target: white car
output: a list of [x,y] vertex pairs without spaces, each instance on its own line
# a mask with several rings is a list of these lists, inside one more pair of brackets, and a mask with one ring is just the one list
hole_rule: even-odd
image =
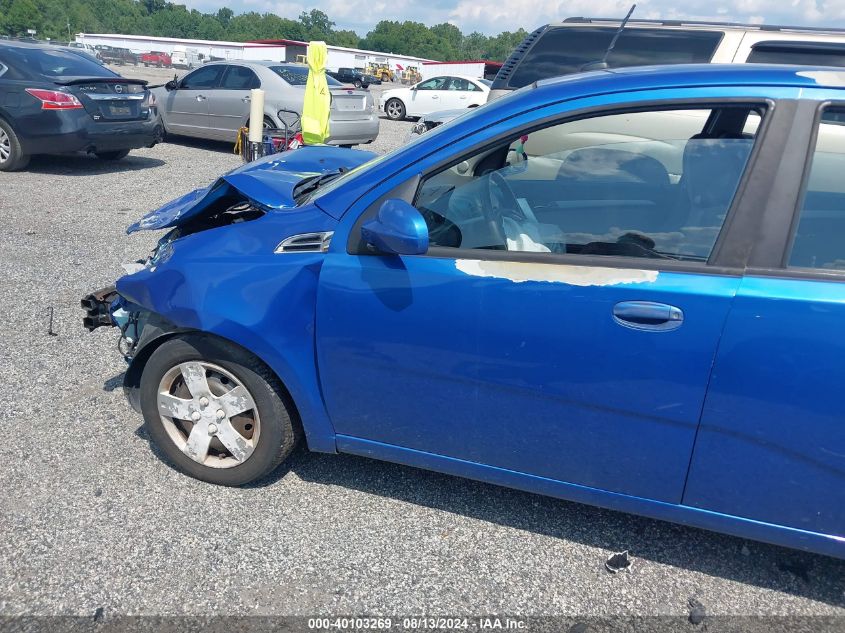
[[402,88],[385,91],[381,96],[380,108],[390,119],[401,120],[407,117],[418,117],[444,110],[460,109],[479,106],[487,102],[490,89],[490,81],[466,76],[440,76],[427,79],[407,88]]

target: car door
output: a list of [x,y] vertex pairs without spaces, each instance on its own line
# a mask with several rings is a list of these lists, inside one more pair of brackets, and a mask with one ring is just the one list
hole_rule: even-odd
[[236,64],[230,64],[225,67],[219,87],[210,91],[208,103],[209,111],[209,125],[213,134],[221,140],[236,140],[238,130],[247,121],[250,111],[250,97],[252,89],[261,87],[261,83],[255,72],[247,66]]
[[441,103],[444,109],[455,109],[466,108],[472,105],[479,105],[483,102],[478,98],[481,94],[481,89],[472,82],[467,79],[459,77],[450,77],[448,84],[443,92],[441,99]]
[[408,116],[421,116],[437,110],[448,109],[441,104],[448,84],[448,77],[436,77],[421,82],[411,89],[411,96],[407,111]]
[[[590,112],[579,120],[577,102],[554,108],[556,122],[535,129],[550,111],[533,112],[477,136],[475,153],[443,152],[409,172],[422,175],[422,184],[404,183],[393,194],[412,200],[428,223],[431,247],[425,256],[376,256],[351,235],[348,254],[329,255],[323,265],[318,303],[318,354],[323,391],[341,448],[355,452],[414,451],[672,503],[680,502],[708,380],[722,328],[741,278],[741,267],[726,271],[710,260],[756,140],[741,133],[745,119],[756,104],[715,107],[627,104],[643,112]],[[507,138],[491,150],[489,134],[500,133]],[[355,225],[378,211],[374,203]]]
[[200,68],[188,74],[177,84],[177,88],[166,93],[164,107],[168,132],[204,138],[216,138],[210,128],[208,100],[213,90],[218,86],[224,67],[221,63]]
[[[845,336],[845,185],[845,105],[827,106],[817,121],[815,104],[808,103],[802,120],[792,127],[796,140],[785,154],[792,157],[782,174],[763,222],[765,228],[729,317],[716,361],[684,498],[685,505],[810,532],[845,538],[845,424],[841,398]],[[807,162],[808,168],[801,187],[802,160],[815,135],[816,140]]]

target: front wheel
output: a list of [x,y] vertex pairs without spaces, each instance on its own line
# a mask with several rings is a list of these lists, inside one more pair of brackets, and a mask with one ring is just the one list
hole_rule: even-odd
[[360,89],[362,87],[362,83],[361,81],[356,79],[353,83],[353,84],[356,89]]
[[385,111],[388,117],[392,120],[401,120],[405,118],[406,112],[404,104],[399,99],[390,99],[385,106]]
[[287,399],[280,384],[266,365],[243,349],[220,339],[201,334],[190,334],[168,340],[153,352],[143,371],[140,388],[141,406],[148,434],[173,464],[185,474],[217,485],[238,486],[268,475],[293,451],[297,437]]
[[130,150],[120,150],[118,151],[96,152],[95,155],[100,159],[106,161],[117,161],[122,159],[129,155]]

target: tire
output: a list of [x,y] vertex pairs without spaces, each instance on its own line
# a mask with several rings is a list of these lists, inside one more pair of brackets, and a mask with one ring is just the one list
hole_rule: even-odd
[[29,156],[24,154],[20,141],[12,127],[4,120],[0,117],[0,171],[14,171],[22,169],[29,163]]
[[356,89],[360,89],[362,87],[362,83],[361,81],[356,79],[353,83],[353,84]]
[[406,115],[406,109],[403,103],[398,99],[393,98],[389,100],[385,105],[385,112],[390,120],[403,120]]
[[[140,403],[148,434],[172,464],[180,471],[192,477],[217,485],[239,486],[268,475],[290,455],[299,436],[292,419],[292,407],[276,377],[266,365],[248,352],[230,343],[205,334],[186,334],[168,340],[153,352],[144,368],[140,384]],[[232,383],[250,399],[231,402],[239,408],[247,406],[240,414],[227,417],[222,408],[214,411],[217,406],[223,407],[215,391],[223,395],[233,388]],[[175,411],[160,407],[160,396],[176,402],[181,407],[183,402],[188,402],[196,423],[166,415]],[[212,397],[199,399],[193,396],[184,379],[184,370],[195,379],[202,374],[197,369],[205,370],[204,378],[193,384],[207,386]],[[186,441],[199,424],[207,433],[200,432],[194,445],[199,448],[194,457],[187,455],[193,450]],[[233,437],[238,451],[243,451],[239,458],[224,445],[224,438],[231,445]]]
[[95,155],[100,159],[106,161],[117,161],[122,159],[129,155],[130,150],[118,150],[116,151],[96,152]]

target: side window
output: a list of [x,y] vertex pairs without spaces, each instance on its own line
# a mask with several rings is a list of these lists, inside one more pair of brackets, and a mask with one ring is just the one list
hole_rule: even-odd
[[841,67],[845,66],[845,45],[839,44],[829,44],[790,42],[762,42],[754,46],[746,62],[751,63],[799,65],[816,66],[836,66]]
[[714,109],[671,109],[606,115],[570,121],[520,135],[508,143],[469,158],[426,179],[419,188],[415,203],[428,224],[431,246],[541,252],[578,255],[659,258],[703,263],[708,260],[736,193],[754,144],[756,125],[763,110],[759,106],[733,105]]
[[788,261],[789,267],[836,270],[845,270],[845,170],[845,109],[826,111],[820,122],[817,139],[791,251]]
[[420,90],[443,90],[448,79],[449,78],[443,77],[436,77],[418,84],[417,89]]
[[471,91],[473,84],[466,79],[455,77],[451,77],[448,88],[449,90],[460,91]]
[[234,90],[247,90],[257,88],[261,85],[259,80],[255,73],[249,68],[242,66],[233,65],[228,67],[224,74],[221,85],[221,89]]
[[220,65],[206,66],[194,71],[183,78],[180,84],[180,89],[192,90],[193,89],[208,89],[216,87],[223,70],[226,66]]

